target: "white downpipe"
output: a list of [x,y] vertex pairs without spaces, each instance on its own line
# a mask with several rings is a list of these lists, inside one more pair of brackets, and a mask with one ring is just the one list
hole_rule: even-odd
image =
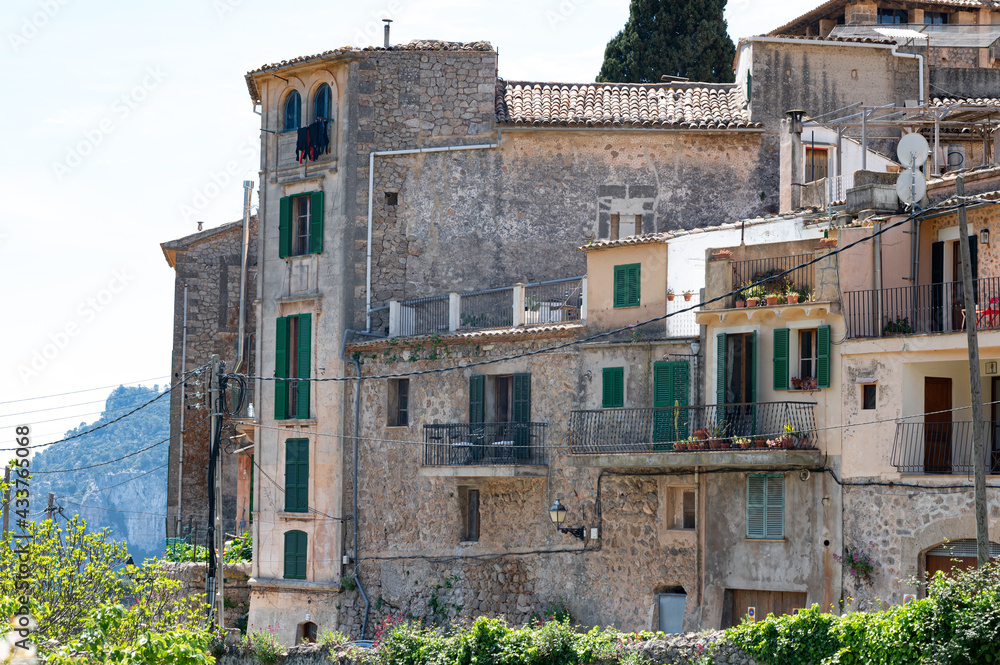
[[367,225],[366,268],[366,332],[371,332],[372,276],[372,250],[373,216],[374,176],[375,156],[386,156],[410,154],[460,151],[482,149],[494,149],[499,147],[499,130],[498,132],[498,142],[494,144],[460,145],[413,149],[374,151],[369,154],[368,202]]
[[188,285],[184,283],[183,308],[182,349],[180,375],[180,403],[178,445],[178,473],[177,496],[177,507],[175,527],[175,538],[180,536],[182,493],[184,458],[184,440],[186,384],[186,354],[188,299]]
[[898,44],[892,46],[892,53],[895,57],[904,58],[914,58],[918,60],[919,84],[919,95],[918,104],[925,104],[924,71],[924,56],[917,54],[911,54],[901,53],[897,52]]

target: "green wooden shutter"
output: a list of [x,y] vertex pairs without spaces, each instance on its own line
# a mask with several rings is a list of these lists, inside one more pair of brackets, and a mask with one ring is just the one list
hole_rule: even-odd
[[773,346],[773,390],[788,390],[789,386],[789,343],[790,331],[786,328],[774,329]]
[[310,211],[309,252],[315,254],[322,253],[323,249],[324,215],[324,191],[311,192]]
[[515,446],[514,456],[518,458],[529,458],[531,453],[530,449],[531,441],[530,431],[531,409],[531,392],[530,373],[516,373],[513,377],[513,392],[512,419],[515,424],[514,435]]
[[629,297],[629,306],[639,306],[641,298],[641,264],[634,264],[629,266],[628,275]]
[[831,330],[829,325],[817,327],[817,384],[819,388],[829,388],[831,377],[830,351],[831,343]]
[[758,339],[758,331],[753,331],[751,341],[750,363],[751,381],[751,390],[750,401],[755,404],[758,400],[758,386],[757,382],[758,376],[758,352],[759,348]]
[[474,375],[470,377],[469,390],[469,420],[470,424],[481,423],[485,422],[485,376],[481,375]]
[[614,300],[613,307],[618,308],[639,306],[641,297],[641,264],[631,264],[614,266]]
[[771,539],[783,539],[784,535],[784,476],[780,474],[768,474],[766,478],[765,507],[765,529],[764,538]]
[[623,367],[613,367],[602,369],[602,407],[607,408],[621,407],[624,405],[623,394]]
[[308,439],[287,439],[286,444],[285,475],[285,512],[308,512],[309,456],[309,446]]
[[[311,314],[300,314],[298,319],[297,359],[298,365],[297,378],[308,379],[311,375]],[[310,381],[297,381],[297,390],[296,419],[307,419],[310,415]]]
[[747,502],[746,506],[747,538],[754,539],[765,538],[765,528],[766,474],[748,474],[747,479]]
[[304,531],[292,530],[284,533],[284,579],[306,579],[306,568],[307,536]]
[[292,197],[282,197],[279,203],[279,258],[288,257],[291,253],[292,219]]
[[721,406],[727,402],[726,378],[727,352],[727,333],[719,333],[717,336],[717,343],[716,358],[717,370],[716,403]]
[[[655,362],[653,369],[653,404],[658,410],[654,411],[653,428],[653,443],[676,442],[688,438],[689,414],[687,409],[689,390],[689,367],[687,362],[681,361]],[[663,447],[653,446],[657,449],[673,449],[672,445]]]
[[[289,328],[289,317],[279,317],[276,321],[276,344],[274,376],[279,379],[287,378],[289,367],[289,350],[288,346]],[[287,407],[288,383],[278,379],[275,383],[275,419],[280,420],[288,418]]]
[[627,281],[626,270],[627,266],[614,266],[614,282],[613,286],[614,292],[613,301],[613,307],[616,308],[626,307],[627,297]]

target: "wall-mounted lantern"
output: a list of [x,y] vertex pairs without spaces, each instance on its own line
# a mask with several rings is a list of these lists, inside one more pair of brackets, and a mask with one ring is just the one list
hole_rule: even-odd
[[555,503],[550,507],[548,511],[550,519],[557,529],[557,531],[571,535],[585,541],[585,526],[567,528],[562,526],[568,513],[567,509],[563,506],[557,497]]
[[984,228],[979,232],[980,240],[981,244],[988,245],[990,241],[990,233],[988,228]]

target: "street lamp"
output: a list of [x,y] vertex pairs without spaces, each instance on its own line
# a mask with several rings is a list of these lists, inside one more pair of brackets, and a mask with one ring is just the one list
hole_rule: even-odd
[[558,497],[555,502],[548,510],[549,517],[559,532],[575,536],[581,540],[585,540],[585,527],[582,526],[569,528],[560,526],[565,522],[568,511],[561,503]]

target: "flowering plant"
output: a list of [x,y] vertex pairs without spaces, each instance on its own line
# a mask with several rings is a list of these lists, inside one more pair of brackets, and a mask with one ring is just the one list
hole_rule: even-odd
[[[835,560],[840,561],[857,580],[870,582],[872,573],[874,572],[874,565],[871,552],[866,550],[861,546],[856,547],[846,546],[844,550],[843,556],[833,555]],[[874,549],[874,542],[869,541],[868,546]]]

